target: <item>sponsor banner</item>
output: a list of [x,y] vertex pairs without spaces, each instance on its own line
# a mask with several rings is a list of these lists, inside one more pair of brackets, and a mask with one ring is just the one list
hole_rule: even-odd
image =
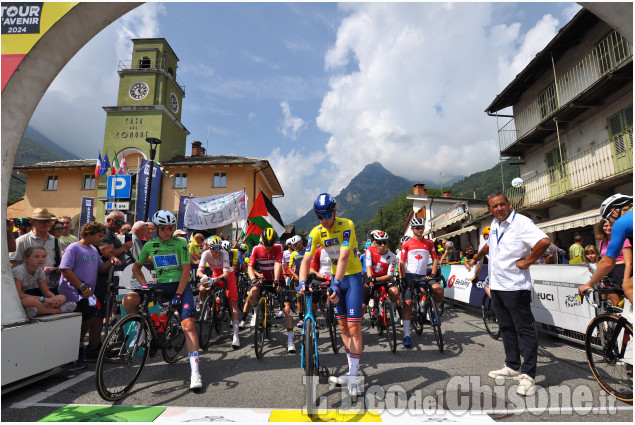
[[46,32],[70,10],[79,2],[1,2],[1,48],[2,59],[1,86],[3,91],[5,86],[23,59]]
[[[141,170],[138,175],[137,197],[136,208],[136,216],[138,220],[144,220],[145,215],[146,201],[148,194],[148,186],[151,161],[141,160]],[[158,164],[155,163],[153,167],[152,176],[152,180],[150,197],[148,205],[148,220],[151,220],[152,216],[157,210],[157,208],[161,186],[161,180],[162,174]]]
[[187,207],[190,201],[191,197],[187,195],[181,195],[179,201],[179,207],[177,219],[177,229],[185,229],[184,220],[185,222],[185,215]]
[[[577,294],[577,288],[588,281],[592,275],[589,269],[585,264],[537,265],[530,266],[530,272],[533,284],[531,309],[537,322],[556,326],[565,329],[584,333],[589,322],[595,315],[594,308],[587,303],[582,303]],[[446,280],[445,297],[480,307],[485,293],[482,280],[473,286],[470,280],[473,276],[474,270],[468,272],[464,265],[445,265],[440,268]],[[484,269],[488,265],[483,265]]]
[[81,229],[82,226],[87,223],[94,220],[94,198],[88,197],[82,197],[81,208],[80,219],[80,223],[79,228]]
[[247,200],[244,189],[242,191],[202,198],[192,198],[187,205],[184,218],[184,226],[190,229],[203,230],[222,227],[231,223],[241,220],[246,220],[248,214],[246,202]]

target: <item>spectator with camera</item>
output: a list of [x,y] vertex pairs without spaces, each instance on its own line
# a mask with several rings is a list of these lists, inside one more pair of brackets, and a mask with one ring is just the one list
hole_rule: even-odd
[[64,247],[62,243],[50,233],[51,227],[53,222],[56,218],[47,208],[36,208],[28,219],[34,229],[16,239],[16,250],[9,255],[12,268],[18,266],[23,262],[25,250],[31,246],[40,246],[44,248],[47,254],[45,264],[43,269],[47,279],[47,285],[53,294],[58,294],[57,289],[59,284],[60,274],[58,267],[60,263],[62,254]]

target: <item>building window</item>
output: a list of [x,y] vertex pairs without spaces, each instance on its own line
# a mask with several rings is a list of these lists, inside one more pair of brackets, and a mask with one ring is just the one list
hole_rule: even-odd
[[566,165],[564,162],[566,159],[566,152],[565,145],[561,145],[561,151],[559,146],[551,150],[546,153],[546,158],[547,170],[549,177],[549,182],[552,183],[563,178],[567,177],[567,170]]
[[538,99],[540,109],[541,119],[545,119],[555,111],[558,108],[556,91],[554,82],[543,91],[539,94]]
[[633,119],[632,115],[633,111],[633,106],[632,104],[610,116],[607,120],[609,136],[614,146],[615,152],[617,154],[625,153],[630,148],[632,151],[633,143],[632,135],[633,123]]
[[91,190],[95,189],[95,182],[96,180],[94,175],[92,174],[85,174],[83,175],[82,186],[82,190]]
[[139,60],[139,68],[146,68],[144,69],[150,68],[151,64],[151,62],[150,58],[146,57],[144,57]]
[[51,190],[49,191],[57,190],[58,180],[58,176],[56,175],[50,175],[45,177],[45,185],[44,190]]
[[174,178],[174,188],[186,188],[187,186],[187,173],[175,173]]
[[215,172],[214,174],[213,183],[213,187],[226,187],[226,173],[224,172]]

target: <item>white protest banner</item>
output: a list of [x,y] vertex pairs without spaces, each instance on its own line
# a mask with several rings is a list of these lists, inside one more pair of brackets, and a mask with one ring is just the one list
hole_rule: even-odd
[[203,230],[222,227],[231,223],[241,220],[246,220],[248,215],[247,206],[247,197],[245,191],[241,191],[202,198],[191,198],[186,208],[184,220],[184,226],[189,229]]

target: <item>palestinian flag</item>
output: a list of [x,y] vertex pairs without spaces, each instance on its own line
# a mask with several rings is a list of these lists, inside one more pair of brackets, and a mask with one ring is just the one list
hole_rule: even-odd
[[247,230],[243,232],[249,245],[254,246],[258,244],[262,230],[272,227],[279,236],[283,234],[285,230],[283,222],[278,211],[270,200],[260,191],[249,213],[248,218],[249,224]]

